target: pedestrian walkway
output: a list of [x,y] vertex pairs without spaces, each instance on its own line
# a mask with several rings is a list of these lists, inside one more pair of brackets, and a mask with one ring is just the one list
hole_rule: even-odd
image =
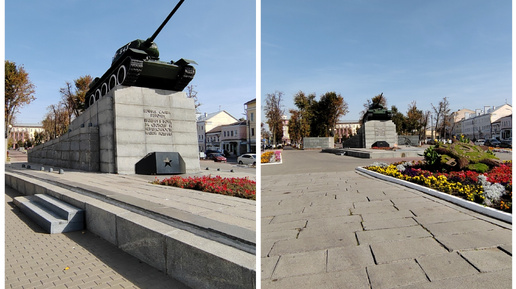
[[5,288],[150,288],[175,288],[180,289],[188,287],[115,247],[115,246],[86,230],[82,231],[59,234],[48,234],[15,207],[12,198],[21,194],[6,186],[5,193]]
[[[262,175],[261,222],[262,226],[261,275],[263,289],[282,288],[351,288],[355,289],[366,288],[378,289],[397,288],[453,288],[482,289],[511,288],[512,237],[511,233],[512,225],[478,214],[414,190],[359,174],[352,170],[334,172],[312,172],[289,174]],[[289,171],[287,154],[282,170]],[[346,160],[335,156],[340,163]],[[339,166],[335,163],[327,166]]]

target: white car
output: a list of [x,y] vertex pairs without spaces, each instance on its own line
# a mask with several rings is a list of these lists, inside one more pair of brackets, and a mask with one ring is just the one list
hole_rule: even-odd
[[241,165],[244,164],[250,165],[248,164],[256,165],[256,154],[243,154],[237,158],[237,163]]

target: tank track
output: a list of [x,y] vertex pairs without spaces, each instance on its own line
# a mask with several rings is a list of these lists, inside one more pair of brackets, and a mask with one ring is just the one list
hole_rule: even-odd
[[111,69],[106,73],[97,82],[86,94],[85,107],[87,108],[104,96],[110,91],[118,85],[131,86],[135,84],[143,68],[143,60],[127,57],[123,62],[114,69]]
[[184,89],[189,83],[193,78],[195,74],[195,68],[189,65],[188,65],[183,68],[183,69],[179,75],[181,75],[181,76],[174,86],[173,90],[178,91],[183,91]]

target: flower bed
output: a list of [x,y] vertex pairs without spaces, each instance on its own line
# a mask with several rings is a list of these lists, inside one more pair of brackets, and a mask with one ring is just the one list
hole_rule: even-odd
[[510,213],[512,212],[512,162],[506,162],[482,174],[474,171],[456,171],[447,173],[435,172],[425,169],[425,164],[421,162],[417,163],[406,162],[393,164],[377,163],[364,168],[372,171],[421,185],[446,193],[456,196],[490,207]]
[[261,163],[280,163],[281,161],[281,151],[266,151],[268,152],[264,152],[261,156]]
[[173,176],[173,177],[164,179],[160,181],[156,178],[153,184],[164,185],[190,189],[219,194],[232,196],[249,199],[256,200],[256,182],[245,178],[223,178],[219,176],[211,177],[213,176],[191,177],[186,178],[179,176]]

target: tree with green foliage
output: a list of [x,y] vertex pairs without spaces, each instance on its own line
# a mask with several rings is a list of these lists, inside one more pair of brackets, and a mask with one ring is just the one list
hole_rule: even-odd
[[272,134],[274,144],[277,144],[277,140],[281,142],[283,135],[283,121],[282,117],[284,114],[284,110],[280,107],[282,106],[281,102],[282,102],[283,93],[278,91],[268,94],[266,100],[266,105],[264,109],[266,118],[267,118],[267,123]]
[[405,119],[406,125],[405,124],[406,130],[406,132],[413,135],[415,134],[419,134],[421,127],[422,127],[421,120],[423,116],[423,111],[417,109],[416,101],[413,101],[409,106],[408,108],[407,115]]
[[301,142],[304,137],[311,136],[312,128],[312,124],[314,123],[316,115],[315,106],[317,102],[315,99],[317,95],[313,94],[306,95],[304,92],[300,91],[294,96],[294,103],[298,109],[299,113],[300,124],[299,127],[300,130]]
[[22,65],[18,66],[13,62],[6,60],[5,63],[5,96],[4,94],[5,102],[5,125],[6,139],[9,132],[9,126],[13,123],[15,116],[19,109],[25,105],[30,104],[34,99],[35,87],[30,80],[28,74]]
[[291,116],[289,120],[288,127],[289,136],[292,142],[297,144],[298,143],[302,142],[301,123],[302,119],[301,118],[301,113],[297,110],[291,109],[290,112]]
[[392,117],[391,119],[395,125],[397,134],[399,135],[404,134],[404,133],[406,130],[406,119],[404,115],[400,112],[398,110],[396,106],[394,104],[392,107],[391,105]]
[[335,129],[337,121],[340,117],[345,115],[348,111],[348,104],[346,103],[341,95],[334,92],[328,92],[321,96],[321,97],[317,104],[317,124],[318,136],[324,137],[333,136],[335,135]]

